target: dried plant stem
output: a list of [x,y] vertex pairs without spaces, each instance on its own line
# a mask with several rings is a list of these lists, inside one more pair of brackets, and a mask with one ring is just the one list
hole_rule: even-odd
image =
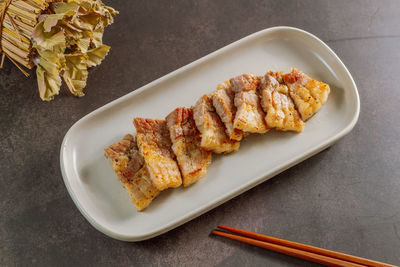
[[0,0],[0,51],[2,54],[2,61],[0,65],[1,69],[4,64],[4,59],[6,56],[26,75],[30,75],[21,67],[23,66],[30,69],[34,66],[31,56],[32,45],[31,40],[35,25],[37,24],[39,15],[48,7],[48,1],[44,0]]

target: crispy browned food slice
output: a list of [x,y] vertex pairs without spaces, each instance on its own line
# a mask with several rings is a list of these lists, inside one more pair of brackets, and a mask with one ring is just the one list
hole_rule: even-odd
[[294,68],[293,68],[291,72],[283,75],[283,79],[286,85],[288,86],[291,98],[292,98],[303,120],[305,121],[318,112],[322,105],[326,103],[328,96],[330,92],[330,88],[328,84],[322,82],[311,78],[302,72]]
[[148,171],[144,163],[144,159],[140,154],[135,140],[132,135],[128,134],[120,141],[115,143],[104,149],[106,157],[111,161],[114,172],[118,175],[118,177],[121,183],[127,190],[133,203],[134,203],[138,211],[141,211],[146,208],[159,193],[158,189],[152,185]]
[[237,109],[235,116],[233,127],[241,130],[248,133],[266,133],[269,129],[266,125],[264,119],[265,115],[261,107],[257,89],[259,81],[257,77],[252,74],[244,74],[230,79],[230,83],[235,94],[234,103]]
[[261,105],[265,113],[266,113],[265,120],[268,127],[283,131],[290,131],[301,132],[305,125],[294,105],[293,101],[290,97],[288,87],[282,83],[281,74],[268,71],[260,80],[259,91],[261,101]]
[[226,128],[226,132],[230,139],[240,141],[243,137],[243,132],[240,130],[233,127],[236,112],[236,108],[234,104],[234,98],[235,94],[228,80],[223,83],[218,85],[217,89],[212,95],[213,105],[222,122],[224,123]]
[[167,125],[165,120],[155,120],[151,119],[135,118],[134,122],[137,132],[137,142],[140,152],[143,157],[149,172],[152,183],[160,191],[171,187],[174,188],[180,186],[182,183],[181,175],[171,147],[171,142]]
[[166,117],[167,126],[169,130],[172,143],[172,149],[176,156],[178,164],[180,168],[183,180],[183,185],[186,187],[196,182],[200,179],[205,176],[211,159],[211,152],[207,151],[200,147],[201,140],[200,133],[197,128],[193,116],[193,112],[191,108],[177,108]]
[[240,146],[240,142],[230,139],[226,134],[224,125],[216,113],[214,108],[212,104],[212,99],[209,95],[204,95],[197,101],[195,105],[193,110],[194,114],[194,119],[197,127],[201,134],[201,141],[200,146],[206,150],[215,152],[216,153],[229,153],[237,150]]

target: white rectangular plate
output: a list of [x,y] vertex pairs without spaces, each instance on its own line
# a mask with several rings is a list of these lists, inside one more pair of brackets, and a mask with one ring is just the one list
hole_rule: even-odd
[[[341,61],[329,47],[316,37],[299,29],[287,27],[275,27],[258,32],[229,45],[128,94],[96,110],[75,123],[67,133],[62,143],[60,163],[65,184],[76,206],[91,224],[100,231],[116,239],[130,241],[139,241],[156,236],[180,225],[215,207],[309,157],[327,147],[349,132],[356,123],[359,113],[359,98],[356,86],[349,72]],[[136,133],[132,121],[133,117],[163,118],[177,106],[192,106],[201,95],[214,91],[217,84],[233,76],[248,72],[263,75],[267,70],[280,71],[290,71],[290,67],[296,67],[313,77],[331,85],[331,92],[328,102],[317,114],[306,123],[305,130],[300,134],[271,131],[264,135],[251,135],[243,141],[238,152],[222,156],[214,156],[206,177],[191,187],[163,191],[144,212],[137,212],[124,188],[120,184],[103,152],[105,147],[119,140],[127,133]]]

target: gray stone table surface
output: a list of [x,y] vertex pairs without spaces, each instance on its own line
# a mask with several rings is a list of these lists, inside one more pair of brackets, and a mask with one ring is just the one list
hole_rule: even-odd
[[[79,99],[70,95],[64,86],[60,95],[50,102],[42,102],[39,98],[34,73],[32,78],[26,79],[9,61],[0,72],[0,266],[94,266],[169,265],[207,266],[211,265],[244,266],[318,266],[305,261],[209,235],[216,225],[223,224],[399,265],[400,261],[400,86],[400,1],[293,1],[104,1],[120,11],[113,25],[106,29],[104,42],[113,48],[102,65],[91,70],[85,97]],[[294,26],[313,33],[327,43],[345,63],[358,85],[361,102],[360,118],[353,131],[333,146],[201,216],[161,236],[142,242],[130,243],[114,240],[95,230],[83,217],[73,203],[63,183],[59,163],[60,146],[64,135],[71,125],[86,114],[127,93],[228,44],[257,31],[277,25]]]

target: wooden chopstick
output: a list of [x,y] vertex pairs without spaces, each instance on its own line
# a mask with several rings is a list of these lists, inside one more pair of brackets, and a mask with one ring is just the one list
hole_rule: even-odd
[[[315,262],[329,266],[389,266],[393,267],[394,265],[384,263],[367,259],[333,251],[285,240],[255,233],[243,230],[220,225],[217,227],[244,236],[233,235],[231,234],[214,230],[212,233],[224,237],[260,247],[292,256]],[[245,236],[251,237],[250,238],[244,237]]]
[[237,234],[245,236],[251,237],[259,240],[268,242],[305,251],[326,256],[356,263],[368,266],[394,266],[387,264],[355,256],[338,252],[320,248],[308,245],[290,241],[273,237],[255,233],[243,230],[225,226],[220,225],[217,227]]
[[366,266],[333,258],[300,250],[271,243],[241,236],[231,234],[214,230],[212,233],[221,236],[238,241],[270,250],[291,256],[292,256],[310,261],[329,266],[333,266],[335,267],[339,266],[360,267],[364,267]]

